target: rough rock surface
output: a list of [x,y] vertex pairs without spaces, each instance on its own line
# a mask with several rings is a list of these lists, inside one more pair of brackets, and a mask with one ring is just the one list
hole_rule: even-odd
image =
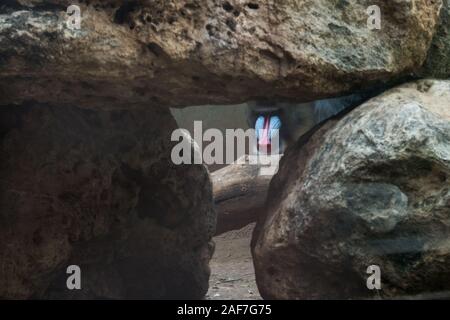
[[[340,119],[330,121],[288,149],[280,164],[279,172],[270,185],[266,214],[258,223],[252,241],[256,278],[261,295],[265,298],[300,299],[330,298],[395,297],[419,294],[430,297],[444,293],[448,298],[450,287],[450,244],[448,238],[450,231],[450,81],[424,80],[397,87],[365,103]],[[381,270],[381,290],[367,290],[367,267],[371,265],[378,265]]]
[[[211,240],[215,227],[211,185],[206,167],[197,165],[175,166],[170,161],[170,135],[176,124],[167,109],[137,109],[122,111],[95,111],[71,107],[51,107],[34,103],[21,106],[1,106],[0,114],[0,298],[200,298],[208,291],[209,263],[213,248]],[[81,266],[82,291],[66,289],[66,268],[72,264]]]
[[[0,104],[20,103],[32,99],[40,102],[109,107],[131,103],[177,106],[242,102],[261,95],[282,97],[305,101],[338,94],[400,77],[419,68],[425,60],[439,17],[442,0],[421,0],[375,1],[382,11],[382,30],[370,30],[367,26],[367,9],[374,1],[284,0],[275,1],[221,0],[179,0],[133,1],[105,0],[80,1],[82,22],[80,30],[70,30],[66,25],[66,7],[74,2],[70,0],[10,0],[0,6]],[[52,94],[48,94],[47,88],[52,88]]]
[[422,69],[419,73],[419,76],[446,79],[450,78],[450,0],[443,0],[443,6],[441,10],[439,24],[428,53],[427,58]]

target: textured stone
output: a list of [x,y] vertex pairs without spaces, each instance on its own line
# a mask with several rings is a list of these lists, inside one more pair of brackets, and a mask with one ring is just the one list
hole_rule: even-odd
[[[450,231],[450,81],[423,80],[400,86],[372,99],[340,118],[329,121],[288,149],[270,186],[265,215],[258,223],[252,241],[253,253],[258,287],[262,297],[289,299],[400,297],[407,295],[436,296],[443,292],[448,298],[450,287],[450,245],[448,238]],[[378,265],[381,269],[382,290],[368,290],[366,286],[366,268],[371,265]]]
[[428,53],[427,58],[423,67],[418,74],[423,77],[429,77],[445,79],[450,78],[450,0],[443,0],[443,6],[441,10],[439,24]]
[[[21,106],[4,106],[0,109],[0,297],[5,298],[164,298],[200,298],[208,291],[209,263],[213,248],[211,238],[216,229],[211,186],[207,171],[203,165],[173,165],[170,159],[171,146],[170,135],[175,127],[175,122],[167,109],[142,109],[107,111],[95,111],[71,107],[51,107],[34,103]],[[80,265],[82,273],[82,291],[66,289],[66,269],[71,264]]]
[[10,0],[0,8],[0,104],[19,103],[30,99],[50,103],[108,107],[132,103],[176,106],[235,103],[263,96],[294,99],[300,102],[339,94],[405,76],[420,67],[424,61],[434,33],[443,1],[437,0],[376,1],[382,12],[382,29],[370,31],[367,26],[367,8],[374,3],[368,0],[358,2],[319,0],[298,1],[294,0],[264,1],[175,0],[139,1],[81,1],[82,22],[80,30],[70,31],[66,25],[66,8],[72,1]]

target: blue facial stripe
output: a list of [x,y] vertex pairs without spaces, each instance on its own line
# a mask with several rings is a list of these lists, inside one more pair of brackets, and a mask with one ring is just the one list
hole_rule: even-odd
[[274,137],[274,135],[278,132],[275,130],[280,130],[281,128],[281,119],[277,116],[272,116],[270,119],[269,128],[269,132],[270,138]]
[[256,133],[258,140],[262,138],[263,131],[264,127],[264,122],[265,118],[263,116],[259,116],[256,121],[255,126]]

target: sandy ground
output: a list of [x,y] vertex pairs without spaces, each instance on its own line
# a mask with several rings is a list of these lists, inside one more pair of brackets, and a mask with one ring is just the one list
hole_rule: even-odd
[[254,300],[261,299],[255,281],[255,277],[252,259],[250,249],[250,242],[254,224],[252,224],[240,230],[231,231],[214,238],[216,245],[215,253],[210,263],[211,268],[210,287],[205,299],[218,300],[230,300],[235,299]]

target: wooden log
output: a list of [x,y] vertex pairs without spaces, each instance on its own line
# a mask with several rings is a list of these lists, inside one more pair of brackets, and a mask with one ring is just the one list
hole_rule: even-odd
[[[212,180],[214,199],[217,213],[217,222],[216,235],[232,230],[236,230],[256,221],[259,214],[264,206],[269,184],[276,170],[267,170],[263,171],[267,166],[250,162],[251,156],[245,155],[239,159],[234,163],[216,171],[211,174]],[[280,155],[271,156],[276,162],[276,156],[279,160]]]

